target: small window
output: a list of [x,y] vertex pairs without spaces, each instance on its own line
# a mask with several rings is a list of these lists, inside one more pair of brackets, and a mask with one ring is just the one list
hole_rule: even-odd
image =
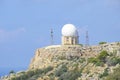
[[69,41],[69,37],[66,37],[66,41]]

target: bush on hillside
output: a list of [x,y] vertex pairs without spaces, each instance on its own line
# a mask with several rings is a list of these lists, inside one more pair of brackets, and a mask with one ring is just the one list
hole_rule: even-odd
[[103,66],[105,64],[97,58],[90,58],[89,57],[88,62],[95,64],[97,66]]
[[109,58],[107,61],[107,64],[110,66],[115,66],[116,64],[120,64],[120,58],[118,57],[111,57],[113,58]]
[[108,75],[105,80],[120,80],[120,66],[114,70],[114,72]]
[[63,73],[67,72],[67,68],[66,65],[61,65],[63,66],[59,66],[61,67],[57,69],[54,74],[56,74],[54,75],[58,77],[61,76]]
[[100,52],[99,57],[98,55],[98,59],[104,62],[107,60],[105,60],[108,55],[109,55],[107,51],[103,50],[105,51]]
[[99,42],[100,46],[102,44],[106,44],[108,42]]
[[11,74],[16,73],[14,72],[16,71],[12,70],[8,73]]
[[[53,70],[53,67],[49,66],[50,67],[44,68],[44,69],[36,69],[36,70],[30,70],[16,77],[14,77],[11,80],[30,80],[31,78],[34,78],[34,77],[39,77],[40,75],[45,74],[50,71]],[[35,75],[37,75],[35,76]],[[38,76],[39,75],[39,76]]]
[[102,74],[98,77],[102,78],[106,76],[108,76],[109,72],[108,74],[108,68],[106,68],[103,73],[104,74]]
[[97,66],[103,66],[106,61],[106,58],[108,55],[107,51],[104,51],[100,52],[99,56],[95,57],[97,58],[93,58],[93,57],[88,59],[88,62],[95,64]]
[[81,72],[79,71],[74,71],[76,72],[72,71],[69,71],[65,73],[60,76],[58,80],[75,80],[79,77],[81,76]]

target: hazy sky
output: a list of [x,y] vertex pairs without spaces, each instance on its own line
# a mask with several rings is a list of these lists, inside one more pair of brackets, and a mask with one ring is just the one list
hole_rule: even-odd
[[50,29],[53,28],[54,32],[54,43],[57,44],[61,44],[61,29],[63,25],[67,23],[71,23],[75,25],[79,30],[80,39],[79,43],[85,44],[85,32],[88,31],[89,33],[89,43],[92,44],[96,44],[101,41],[105,41],[110,42],[120,41],[120,0],[0,0],[0,72],[2,68],[15,68],[19,67],[23,68],[27,68],[29,64],[31,59],[33,56],[36,49],[42,47],[49,45],[50,45]]

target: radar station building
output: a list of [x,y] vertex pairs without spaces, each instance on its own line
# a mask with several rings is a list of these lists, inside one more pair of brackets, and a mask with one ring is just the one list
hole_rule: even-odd
[[65,24],[62,29],[62,45],[75,45],[79,43],[79,37],[77,29],[73,24]]

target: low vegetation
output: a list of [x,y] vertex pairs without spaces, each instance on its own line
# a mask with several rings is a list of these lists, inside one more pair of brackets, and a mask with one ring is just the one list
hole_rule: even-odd
[[102,74],[101,73],[99,77],[102,78],[108,76],[109,75],[108,71],[109,73],[108,68],[106,68]]
[[11,80],[31,80],[32,77],[32,80],[34,80],[39,77],[41,77],[47,73],[48,72],[54,69],[52,68],[54,67],[49,66],[49,67],[42,69],[30,70],[26,72],[20,72],[22,73],[18,76],[14,76],[16,77],[11,78]]
[[108,42],[99,42],[100,46],[102,44],[106,44]]
[[109,54],[108,55],[107,51],[103,51],[95,58],[93,57],[88,59],[88,62],[95,64],[97,66],[103,66],[104,64],[105,62],[106,64],[106,58]]
[[120,66],[117,67],[119,68],[114,69],[114,72],[109,74],[106,78],[105,80],[120,80]]

